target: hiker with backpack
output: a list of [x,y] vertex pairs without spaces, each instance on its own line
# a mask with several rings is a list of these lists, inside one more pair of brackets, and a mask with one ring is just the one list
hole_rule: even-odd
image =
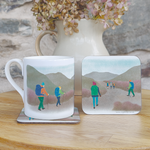
[[107,88],[109,88],[109,82],[107,82]]
[[110,89],[112,89],[113,85],[111,81],[110,84]]
[[43,110],[44,109],[45,109],[43,105],[44,99],[44,95],[48,95],[47,96],[49,95],[45,89],[44,87],[45,85],[44,81],[40,86],[39,84],[37,85],[36,86],[35,92],[38,97],[38,98],[40,102],[38,109],[40,112],[42,107]]
[[55,90],[55,96],[57,97],[57,101],[56,105],[58,108],[58,104],[61,105],[60,103],[60,99],[61,95],[66,94],[61,91],[61,86],[58,87],[56,87]]
[[134,84],[133,81],[132,83],[130,79],[129,81],[128,94],[127,96],[130,96],[130,92],[132,92],[134,98],[135,95],[133,90],[134,88]]
[[113,90],[115,87],[115,83],[113,83]]

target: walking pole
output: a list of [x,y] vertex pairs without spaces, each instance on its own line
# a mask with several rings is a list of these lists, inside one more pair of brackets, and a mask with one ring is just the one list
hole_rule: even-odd
[[[129,90],[127,86],[127,92]],[[129,96],[131,97],[130,94]]]
[[63,94],[62,96],[62,106],[63,104]]
[[63,99],[64,95],[62,95],[62,106],[63,104]]

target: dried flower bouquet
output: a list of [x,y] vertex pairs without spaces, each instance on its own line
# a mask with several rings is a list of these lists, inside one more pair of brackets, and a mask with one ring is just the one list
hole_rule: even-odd
[[121,25],[124,22],[121,18],[125,11],[128,11],[129,4],[128,0],[34,0],[34,5],[32,9],[34,17],[35,16],[38,23],[38,26],[37,26],[39,30],[54,30],[55,28],[55,21],[58,20],[62,20],[63,22],[65,33],[67,35],[71,35],[75,32],[76,33],[79,33],[77,20],[84,19],[82,18],[88,19],[92,19],[97,21],[103,24],[105,29],[106,28],[112,27],[112,29],[115,29],[115,26]]

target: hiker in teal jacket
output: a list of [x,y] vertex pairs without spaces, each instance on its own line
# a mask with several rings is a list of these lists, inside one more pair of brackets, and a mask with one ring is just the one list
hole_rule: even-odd
[[132,83],[130,79],[129,81],[128,94],[127,96],[130,96],[130,92],[132,92],[134,98],[135,95],[133,90],[134,88],[134,84],[133,81]]
[[93,99],[93,107],[95,110],[95,98],[96,100],[96,106],[98,106],[98,94],[101,98],[101,95],[98,87],[95,82],[93,82],[93,86],[91,88],[91,95]]

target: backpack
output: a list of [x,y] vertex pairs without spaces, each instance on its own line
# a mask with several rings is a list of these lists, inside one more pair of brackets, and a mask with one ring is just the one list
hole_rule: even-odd
[[132,82],[130,82],[131,86],[131,89],[134,89],[134,83]]
[[45,95],[41,93],[41,89],[44,87],[42,87],[38,84],[37,86],[36,84],[35,94],[38,96],[43,96]]
[[60,96],[59,91],[59,87],[56,87],[55,90],[55,95],[56,97]]

